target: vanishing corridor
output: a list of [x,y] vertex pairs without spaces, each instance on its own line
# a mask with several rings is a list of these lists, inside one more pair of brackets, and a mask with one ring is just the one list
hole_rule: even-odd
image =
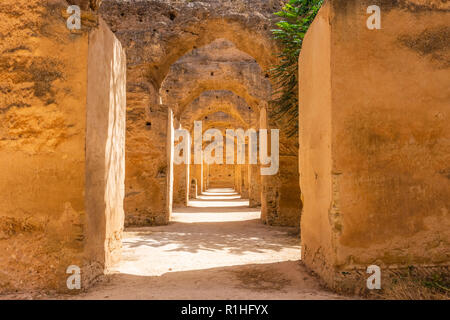
[[367,298],[448,299],[450,292],[450,45],[450,1],[436,0],[375,1],[371,0],[139,0],[0,0],[0,299],[17,298],[260,299],[340,298],[323,288]]
[[244,200],[231,189],[211,189],[202,194],[197,200],[192,200],[189,207],[174,210],[171,223],[166,226],[127,229],[124,235],[122,260],[112,271],[107,280],[79,297],[83,299],[228,299],[328,299],[339,297],[321,288],[317,279],[308,274],[300,262],[300,239],[295,233],[295,228],[277,227],[268,227],[259,221],[260,209],[248,209],[248,200]]

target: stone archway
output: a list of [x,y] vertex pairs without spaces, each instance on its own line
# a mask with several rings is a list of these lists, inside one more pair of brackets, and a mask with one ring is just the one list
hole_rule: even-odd
[[[169,3],[149,2],[125,3],[117,1],[108,1],[103,3],[100,9],[101,15],[106,18],[114,32],[120,32],[119,36],[125,46],[129,49],[127,53],[134,61],[132,69],[146,67],[146,77],[157,91],[169,72],[170,68],[179,58],[196,49],[212,42],[217,39],[225,38],[236,44],[237,48],[252,57],[266,71],[275,64],[278,46],[271,36],[272,12],[282,7],[275,1],[269,1],[265,3],[253,3],[244,10],[236,8],[233,3],[208,1],[208,7],[197,3],[178,3],[174,6]],[[136,28],[144,27],[138,34],[130,32],[126,26],[131,24]],[[158,41],[152,43],[152,38]]]
[[[127,225],[145,225],[166,223],[165,219],[157,218],[165,215],[167,173],[169,169],[167,163],[166,146],[158,143],[168,133],[166,128],[168,107],[159,95],[160,87],[167,75],[172,64],[188,53],[221,38],[226,38],[237,45],[241,52],[246,52],[249,60],[257,61],[262,68],[259,72],[266,79],[265,71],[275,62],[276,43],[271,36],[270,28],[274,6],[279,8],[279,4],[255,4],[247,8],[245,12],[236,12],[233,4],[211,2],[207,7],[199,7],[198,4],[180,3],[174,5],[157,2],[126,3],[115,1],[108,1],[103,3],[99,11],[127,49],[127,128],[126,187],[125,208]],[[231,83],[228,88],[218,84],[214,86],[211,82],[198,87],[197,96],[206,90],[233,89]],[[235,93],[245,97],[245,91]],[[142,150],[142,144],[149,147]],[[256,105],[256,101],[252,101],[251,105]],[[134,31],[130,33],[131,24]]]
[[[263,74],[259,66],[252,57],[236,49],[233,43],[225,39],[219,39],[210,44],[195,50],[183,57],[173,65],[160,90],[162,103],[173,106],[175,115],[182,116],[181,125],[192,130],[193,121],[207,118],[211,114],[221,111],[230,114],[239,122],[229,128],[259,128],[258,120],[260,107],[266,105],[271,96],[270,83]],[[245,166],[242,176],[245,183],[245,188],[238,187],[246,198],[249,194],[248,190],[249,186],[248,179],[250,175],[257,185],[256,178],[257,166],[252,170]],[[183,186],[181,190],[176,190],[175,204],[186,203],[184,194],[189,187],[184,188],[184,183],[174,183],[178,186]],[[259,188],[254,186],[252,194],[252,206],[257,206],[260,201]],[[186,171],[177,167],[175,175],[180,176],[182,181],[190,179],[185,177]],[[222,123],[216,121],[217,125],[225,127],[227,122],[222,119]],[[207,172],[204,170],[192,168],[191,172]]]

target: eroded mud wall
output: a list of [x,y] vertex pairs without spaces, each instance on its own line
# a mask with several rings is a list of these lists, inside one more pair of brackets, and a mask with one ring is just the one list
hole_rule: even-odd
[[[120,180],[121,148],[124,127],[120,125],[126,103],[120,97],[119,83],[112,83],[115,89],[111,90],[111,72],[121,79],[124,70],[111,71],[117,66],[111,57],[118,52],[106,52],[105,44],[109,44],[112,51],[114,36],[109,32],[109,41],[98,43],[89,37],[90,32],[107,33],[105,24],[99,27],[97,17],[90,12],[82,12],[82,29],[71,33],[66,26],[66,1],[6,0],[0,4],[0,27],[2,40],[0,46],[0,200],[2,207],[0,214],[0,291],[42,289],[55,290],[66,290],[67,269],[71,264],[81,267],[83,286],[100,273],[117,250],[116,227],[120,220],[120,187],[116,179]],[[98,195],[91,195],[94,202],[103,203],[102,208],[94,209],[93,215],[110,218],[96,230],[105,232],[104,244],[95,255],[97,260],[86,254],[86,245],[92,241],[88,229],[86,193],[86,162],[87,96],[90,89],[103,99],[91,107],[103,107],[106,122],[93,123],[97,135],[109,138],[95,146],[104,149],[93,155],[95,161],[104,164],[104,174],[99,179],[105,183],[95,186]],[[88,65],[95,66],[98,73],[88,73]],[[107,247],[113,254],[108,256]]]
[[[450,54],[448,42],[450,13],[448,5],[438,1],[431,3],[412,1],[337,1],[328,1],[306,35],[300,59],[300,181],[304,199],[304,209],[302,217],[302,255],[306,264],[321,275],[330,285],[341,288],[365,287],[367,265],[375,264],[382,268],[382,285],[387,285],[391,268],[414,267],[441,267],[444,271],[449,262],[450,220],[448,211],[450,206],[450,182],[449,178],[450,148],[449,103]],[[366,12],[368,5],[379,5],[381,12],[381,29],[368,30],[366,23],[369,16]]]
[[85,128],[88,39],[87,32],[71,35],[59,10],[64,10],[64,1],[56,2],[52,5],[43,4],[39,1],[6,1],[0,3],[0,13],[2,40],[0,46],[0,72],[1,76],[0,115],[0,202],[2,207],[0,215],[0,289],[12,290],[18,288],[25,290],[36,287],[58,288],[61,284],[59,280],[67,267],[72,264],[81,265],[84,238],[85,212],[84,196],[85,168],[84,132]]

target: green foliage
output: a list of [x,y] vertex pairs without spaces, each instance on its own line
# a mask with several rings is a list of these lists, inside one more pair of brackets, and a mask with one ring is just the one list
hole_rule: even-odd
[[270,74],[276,85],[274,92],[275,98],[270,102],[274,106],[273,111],[276,120],[283,118],[287,120],[289,129],[288,135],[295,135],[298,129],[298,60],[305,34],[316,16],[324,0],[289,0],[280,12],[274,14],[283,18],[277,25],[278,29],[271,30],[275,39],[279,41],[283,49],[278,56],[280,63],[270,70]]

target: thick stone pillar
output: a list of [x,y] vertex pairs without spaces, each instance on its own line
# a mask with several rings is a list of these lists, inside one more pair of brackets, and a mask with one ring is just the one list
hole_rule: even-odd
[[261,182],[259,167],[258,165],[248,165],[248,170],[249,192],[249,203],[250,207],[257,207],[261,205],[261,190],[260,186]]
[[[269,224],[273,224],[278,219],[279,213],[279,203],[278,180],[276,176],[261,175],[261,184],[262,188],[261,193],[261,218],[263,222]],[[260,113],[260,129],[268,129],[267,111],[266,108],[261,108]],[[268,133],[268,148],[266,149],[270,150],[270,136]]]
[[189,189],[190,190],[189,195],[189,199],[196,199],[199,194],[198,187],[198,182],[196,174],[196,171],[197,169],[195,164],[190,164],[189,179],[190,186]]
[[[174,173],[173,180],[174,178],[173,189],[173,202],[174,206],[187,206],[189,201],[189,195],[190,185],[189,176],[190,170],[189,170],[191,159],[191,154],[183,155],[185,157],[184,160],[185,163],[177,164],[173,164],[174,168]],[[191,151],[190,141],[188,141],[187,149]],[[181,129],[178,120],[175,125]],[[185,143],[181,139],[181,142],[176,143]]]
[[208,164],[203,164],[203,191],[205,191],[209,189],[210,187],[210,165]]
[[192,176],[196,181],[197,188],[196,186],[196,188],[197,192],[196,197],[202,193],[203,185],[203,164],[196,164],[192,165]]
[[[291,226],[299,229],[301,209],[301,197],[299,185],[292,181],[297,181],[298,175],[298,157],[295,151],[289,154],[289,148],[284,148],[288,150],[278,150],[279,154],[279,165],[278,172],[272,175],[261,175],[262,193],[261,201],[262,213],[262,218],[264,222],[270,225],[285,226]],[[263,108],[261,112],[261,119],[260,128],[269,128],[267,119],[266,110]],[[268,139],[267,152],[271,153],[272,131],[267,129],[267,135]],[[262,164],[259,169],[265,166]],[[280,136],[284,133],[281,131]]]
[[168,109],[167,126],[167,164],[166,199],[166,206],[164,216],[160,217],[164,219],[163,223],[167,223],[170,221],[170,217],[172,213],[173,204],[173,200],[174,166],[173,159],[174,161],[174,121],[173,112],[171,108]]
[[302,241],[302,260],[332,287],[362,291],[366,289],[367,267],[374,264],[381,268],[381,288],[385,289],[392,283],[389,278],[404,270],[415,275],[444,273],[448,276],[450,227],[449,209],[450,205],[449,153],[450,147],[450,118],[448,98],[450,72],[448,60],[448,49],[442,49],[444,30],[448,30],[449,12],[426,4],[413,4],[407,9],[402,2],[381,2],[381,30],[367,28],[367,9],[374,2],[365,0],[347,0],[343,10],[342,1],[332,0],[325,3],[305,37],[299,63],[300,109],[300,181],[304,202],[301,225]]
[[241,169],[241,179],[242,183],[241,194],[242,198],[247,199],[249,198],[249,192],[248,173],[248,165],[246,164],[242,165],[240,165]]
[[67,290],[67,267],[74,265],[80,268],[82,289],[87,288],[92,280],[111,266],[120,256],[124,214],[123,209],[125,162],[126,57],[121,44],[103,21],[92,15],[90,21],[82,20],[82,29],[75,33],[67,29],[66,22],[61,13],[67,9],[67,3],[26,0],[17,0],[14,9],[5,7],[0,9],[3,36],[0,69],[3,79],[0,100],[0,201],[2,208],[0,215],[0,291]]
[[182,164],[174,164],[173,167],[174,174],[173,175],[173,205],[177,207],[179,207],[185,205],[186,191],[186,178],[187,180],[186,173],[186,165]]
[[199,192],[201,193],[205,191],[205,187],[204,172],[205,167],[203,163],[203,162],[196,168],[200,171],[198,171],[199,179],[199,186],[200,188]]
[[184,179],[185,183],[185,188],[184,201],[184,205],[187,206],[189,205],[190,193],[190,184],[191,186],[190,179],[190,167],[189,163],[184,165],[185,171],[184,169],[185,175]]
[[236,192],[242,195],[241,193],[242,191],[242,178],[241,165],[236,164],[235,167],[235,188]]

